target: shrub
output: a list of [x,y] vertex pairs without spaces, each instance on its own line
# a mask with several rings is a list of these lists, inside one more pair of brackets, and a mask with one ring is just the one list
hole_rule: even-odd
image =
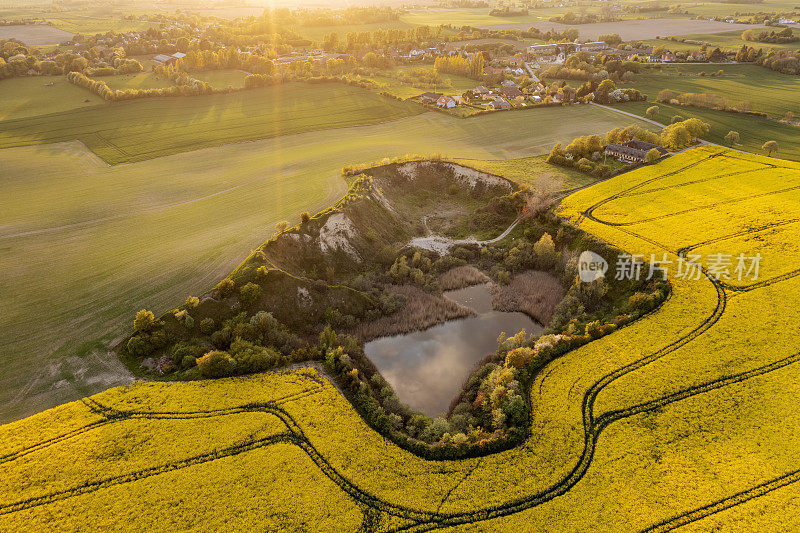
[[215,378],[228,376],[233,374],[236,368],[236,362],[227,352],[214,350],[207,353],[202,357],[196,360],[197,365],[202,376],[207,377]]
[[255,302],[261,296],[262,290],[260,286],[251,282],[250,281],[240,289],[240,297],[243,303],[249,305]]
[[593,339],[599,338],[602,334],[600,321],[594,321],[587,324],[585,328],[585,334]]
[[557,256],[554,242],[551,235],[548,233],[544,233],[540,239],[533,245],[533,250],[536,255],[538,264],[542,268],[551,268],[555,263]]
[[235,287],[235,282],[230,278],[225,278],[219,282],[216,288],[221,297],[226,298],[232,294]]
[[444,434],[450,431],[450,423],[445,419],[441,417],[437,417],[421,431],[420,436],[421,440],[431,443],[440,440]]
[[140,336],[132,336],[129,340],[126,346],[128,353],[136,357],[143,357],[147,355],[152,352],[152,346],[148,343]]
[[309,222],[311,217],[310,216],[308,212],[302,212],[301,215],[301,223],[304,224],[308,223]]
[[154,314],[150,311],[143,309],[136,314],[134,321],[134,330],[137,332],[148,332],[154,327],[155,323],[155,318]]
[[214,332],[211,336],[211,341],[214,346],[220,349],[226,349],[230,345],[231,339],[231,330],[228,328],[224,328]]
[[195,308],[199,305],[200,301],[198,297],[194,296],[191,296],[186,299],[185,305],[190,309]]
[[206,350],[201,346],[194,345],[184,341],[179,342],[173,347],[171,356],[174,363],[184,368],[188,368],[195,365],[195,362],[198,357],[201,357]]
[[507,285],[510,281],[510,274],[508,271],[504,270],[499,270],[497,273],[497,280],[499,284],[503,285]]
[[201,332],[208,335],[212,334],[215,330],[215,322],[213,318],[206,318],[201,320],[199,328]]
[[279,356],[275,351],[252,343],[242,339],[237,339],[231,344],[230,353],[236,364],[237,371],[244,373],[249,373],[261,371],[273,367],[277,364]]
[[527,408],[524,400],[520,395],[511,395],[509,400],[505,402],[502,409],[505,416],[506,422],[509,426],[516,426],[521,425],[526,421],[527,413]]
[[650,297],[645,293],[639,292],[635,292],[629,299],[627,307],[627,312],[646,312],[650,310],[652,301]]
[[505,366],[520,369],[524,368],[532,361],[534,354],[533,348],[525,347],[519,347],[508,352],[505,359]]

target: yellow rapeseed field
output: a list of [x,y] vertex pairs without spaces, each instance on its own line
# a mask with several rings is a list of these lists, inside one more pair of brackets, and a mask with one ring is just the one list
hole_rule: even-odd
[[[633,255],[662,260],[673,288],[669,300],[645,318],[569,353],[547,365],[532,385],[530,435],[520,447],[500,453],[457,461],[426,461],[392,444],[368,427],[330,382],[315,369],[195,383],[139,383],[109,391],[0,427],[0,530],[159,529],[305,531],[672,531],[788,531],[800,528],[795,506],[800,493],[800,354],[800,244],[800,164],[704,146],[582,190],[565,199],[557,210],[564,218]],[[735,273],[738,256],[761,257],[758,272]],[[698,265],[692,276],[676,277],[677,268]],[[611,276],[618,258],[609,258]]]

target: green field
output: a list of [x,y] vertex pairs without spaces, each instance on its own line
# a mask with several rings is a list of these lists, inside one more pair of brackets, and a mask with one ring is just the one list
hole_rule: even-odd
[[[724,51],[734,51],[739,49],[743,45],[747,45],[751,47],[768,49],[772,48],[779,49],[789,49],[793,50],[800,49],[800,42],[780,44],[773,44],[745,41],[741,37],[743,30],[735,30],[733,31],[715,34],[697,34],[677,35],[676,38],[680,39],[684,39],[707,43],[712,49],[718,47]],[[643,42],[655,47],[663,46],[671,50],[689,50],[694,51],[698,49],[700,45],[696,44],[685,43],[662,39],[661,40],[651,39]],[[795,30],[797,35],[799,30]]]
[[750,4],[715,2],[681,3],[682,7],[689,11],[690,15],[714,16],[721,17],[731,15],[737,12],[791,12],[796,10],[797,3],[792,0],[767,0],[762,3]]
[[[648,95],[649,102],[655,102],[658,93],[663,89],[669,89],[682,93],[710,93],[725,97],[733,104],[740,101],[751,102],[754,111],[766,113],[772,118],[782,118],[788,110],[800,116],[800,77],[781,74],[760,66],[744,64],[718,65],[699,64],[691,65],[665,65],[660,69],[643,70],[630,85]],[[707,76],[719,70],[723,70],[723,75],[718,77]],[[697,76],[701,72],[706,72],[706,76]]]
[[323,26],[301,26],[294,28],[297,33],[308,39],[321,42],[325,35],[332,33],[337,33],[342,40],[347,33],[356,32],[371,32],[380,29],[401,29],[406,30],[412,28],[417,25],[401,20],[395,22],[366,24]]
[[422,532],[427,531],[670,532],[798,531],[800,521],[795,505],[800,494],[800,408],[800,338],[792,334],[800,317],[795,297],[800,297],[799,164],[712,147],[701,147],[610,179],[565,198],[557,213],[593,235],[632,254],[678,262],[679,251],[763,254],[765,267],[758,280],[716,279],[708,273],[695,280],[670,277],[671,294],[660,307],[634,323],[559,356],[536,375],[530,389],[530,430],[524,443],[509,450],[458,460],[428,460],[400,448],[367,425],[338,389],[317,370],[311,369],[188,383],[142,383],[113,389],[0,428],[0,508],[5,529],[81,529],[85,524],[112,529],[123,516],[127,529],[217,530]]
[[539,188],[557,192],[562,192],[591,184],[596,180],[586,174],[570,168],[554,166],[546,163],[546,156],[535,156],[524,158],[501,160],[487,160],[465,159],[456,160],[459,163],[492,174],[502,176],[522,184],[529,185],[535,189]]
[[103,9],[75,9],[67,11],[49,11],[46,6],[20,8],[17,3],[8,7],[0,6],[0,18],[13,19],[31,18],[45,21],[51,26],[71,33],[90,34],[104,33],[110,31],[121,33],[132,31],[143,31],[154,25],[152,23],[128,20],[124,20],[121,12],[114,13]]
[[106,161],[113,164],[148,159],[197,148],[277,136],[313,130],[383,122],[421,113],[424,109],[414,104],[395,101],[364,89],[333,83],[312,85],[295,83],[233,93],[206,96],[147,98],[119,102],[113,105],[3,122],[0,132],[0,148],[75,140],[80,140]]
[[427,25],[436,26],[441,25],[464,26],[479,26],[509,23],[540,22],[548,20],[554,14],[564,10],[531,10],[529,16],[509,17],[503,17],[489,16],[489,8],[461,9],[452,9],[430,8],[431,9],[412,10],[402,16],[400,20],[411,25]]
[[94,79],[105,82],[111,89],[117,90],[138,89],[156,89],[169,87],[175,84],[164,75],[157,75],[152,72],[146,70],[139,73],[98,77]]
[[[488,159],[520,158],[548,152],[553,143],[591,132],[601,132],[630,123],[630,119],[600,108],[578,106],[502,113],[461,120],[439,113],[427,113],[387,123],[282,136],[255,142],[228,145],[109,167],[77,143],[42,145],[0,150],[0,228],[0,262],[4,271],[3,286],[16,288],[0,292],[0,307],[11,311],[0,314],[0,345],[6,356],[0,369],[0,397],[5,421],[102,389],[122,378],[114,356],[106,353],[110,343],[128,332],[131,317],[143,306],[163,313],[189,294],[203,294],[270,234],[275,222],[283,218],[295,220],[300,212],[324,206],[346,188],[339,171],[343,165],[414,153],[440,152],[449,156]],[[543,165],[532,165],[528,181],[534,182]],[[515,174],[523,179],[524,167]]]
[[[165,76],[155,74],[145,67],[145,71],[135,74],[118,75],[96,78],[105,82],[110,88],[119,90],[134,89],[154,89],[170,87],[175,84]],[[228,69],[224,70],[200,71],[191,73],[192,77],[208,82],[216,89],[224,89],[230,86],[241,89],[244,85],[244,79],[247,74],[241,70]]]
[[231,69],[225,70],[216,70],[192,72],[190,76],[207,82],[217,89],[224,89],[228,87],[239,88],[244,87],[244,80],[247,75],[245,71]]
[[[424,92],[433,91],[434,87],[426,88],[415,87],[404,83],[396,77],[399,72],[408,69],[420,69],[433,70],[433,65],[419,65],[415,66],[408,66],[396,67],[390,70],[383,71],[378,75],[367,78],[385,85],[381,90],[398,97],[406,99],[418,96]],[[437,87],[436,92],[453,95],[460,95],[465,91],[473,88],[480,84],[480,82],[467,77],[451,74],[441,73],[440,77],[450,83],[448,87]]]
[[[755,153],[763,153],[761,148],[765,141],[774,140],[778,142],[780,149],[776,156],[785,159],[800,160],[800,128],[784,124],[772,119],[756,117],[743,114],[720,111],[684,106],[676,106],[659,103],[660,113],[654,119],[664,124],[669,124],[673,115],[679,115],[685,118],[695,117],[703,120],[711,125],[711,130],[706,139],[715,143],[725,145],[724,136],[730,131],[737,131],[740,135],[740,143],[735,148]],[[644,117],[646,109],[654,104],[643,102],[621,104],[615,107],[621,110],[639,115]]]
[[[0,80],[0,121],[3,121],[74,110],[81,112],[90,107],[104,106],[105,101],[98,96],[71,84],[62,76],[44,76],[40,77],[22,77]],[[53,86],[46,85],[53,82]]]

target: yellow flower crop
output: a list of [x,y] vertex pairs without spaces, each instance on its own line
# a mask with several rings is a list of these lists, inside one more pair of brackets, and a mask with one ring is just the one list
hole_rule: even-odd
[[[108,529],[322,531],[633,531],[706,530],[739,531],[795,529],[799,520],[793,499],[800,485],[800,365],[800,221],[800,164],[704,146],[584,189],[562,201],[558,214],[631,254],[664,256],[675,263],[681,254],[700,254],[705,271],[698,279],[671,279],[672,291],[666,302],[644,318],[554,360],[539,374],[529,393],[532,407],[529,438],[518,448],[478,458],[453,461],[427,461],[395,446],[365,424],[345,398],[316,369],[192,383],[141,383],[114,389],[0,428],[0,529],[55,530]],[[763,256],[758,279],[714,279],[708,257],[714,254]]]

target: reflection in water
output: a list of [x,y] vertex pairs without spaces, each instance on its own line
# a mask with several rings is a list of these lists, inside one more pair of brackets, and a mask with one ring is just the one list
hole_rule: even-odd
[[447,297],[476,311],[479,316],[446,322],[423,331],[373,340],[365,345],[365,352],[396,391],[400,399],[412,407],[433,417],[444,413],[476,363],[486,355],[497,350],[496,339],[501,332],[505,332],[510,336],[524,328],[528,333],[538,334],[544,329],[525,314],[493,311],[491,307],[491,297],[488,285],[479,285],[464,289],[446,292]]

